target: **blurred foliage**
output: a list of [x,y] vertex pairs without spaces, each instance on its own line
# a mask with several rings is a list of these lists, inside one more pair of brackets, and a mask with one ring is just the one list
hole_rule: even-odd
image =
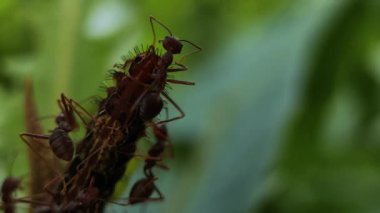
[[378,152],[380,151],[379,136],[380,91],[378,73],[380,30],[379,26],[380,14],[380,2],[374,1],[352,1],[346,3],[332,21],[328,24],[326,33],[322,34],[321,39],[318,43],[309,67],[310,73],[305,80],[306,85],[300,99],[300,109],[291,122],[279,161],[277,177],[278,184],[271,193],[269,200],[262,206],[262,212],[281,212],[285,209],[290,209],[295,212],[379,212],[380,206],[376,199],[380,189],[379,177],[380,172]]
[[[177,1],[67,0],[48,1],[2,0],[0,4],[0,158],[0,178],[10,175],[27,178],[25,147],[17,135],[24,130],[23,99],[23,82],[28,76],[34,79],[37,106],[41,117],[57,114],[56,100],[61,92],[81,102],[90,111],[95,112],[96,107],[89,99],[103,94],[102,87],[109,82],[107,71],[135,46],[150,44],[153,39],[148,20],[148,15],[153,15],[167,25],[175,35],[200,45],[205,51],[187,58],[188,72],[175,74],[175,78],[197,82],[195,87],[174,86],[170,94],[188,115],[184,119],[168,124],[175,150],[175,158],[167,160],[172,170],[158,172],[158,186],[165,196],[165,202],[147,204],[148,212],[378,212],[380,208],[376,195],[380,193],[379,144],[380,121],[379,112],[380,56],[380,2],[375,0],[283,0],[219,1],[213,0]],[[109,204],[110,211],[140,212],[141,206],[123,207]],[[141,177],[141,169],[137,168],[129,182],[133,182]],[[42,119],[47,132],[53,125],[52,119]],[[123,198],[127,197],[131,183],[126,190],[119,186]],[[166,31],[159,29],[158,38],[166,35]],[[177,113],[169,106],[171,115]],[[80,141],[81,133],[74,135]]]

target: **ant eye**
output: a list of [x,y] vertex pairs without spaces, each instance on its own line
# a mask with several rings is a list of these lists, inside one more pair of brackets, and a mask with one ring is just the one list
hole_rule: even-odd
[[181,52],[183,46],[181,42],[175,38],[170,36],[166,36],[163,42],[163,45],[166,50],[170,51],[174,54],[177,54]]
[[55,122],[58,124],[62,122],[65,122],[66,121],[65,116],[63,113],[61,113],[56,117]]

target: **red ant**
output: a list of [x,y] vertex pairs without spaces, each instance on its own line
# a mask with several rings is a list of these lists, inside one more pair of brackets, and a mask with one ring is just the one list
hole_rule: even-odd
[[[150,17],[150,21],[153,34],[153,44],[149,46],[148,50],[145,52],[137,55],[134,59],[126,60],[124,64],[114,66],[118,68],[125,69],[130,63],[129,72],[130,76],[128,81],[132,80],[146,87],[146,88],[135,100],[127,115],[131,115],[137,107],[141,119],[148,121],[151,120],[159,114],[163,107],[163,102],[160,96],[161,93],[180,113],[181,115],[158,123],[160,124],[183,118],[185,115],[181,108],[171,99],[165,90],[165,86],[167,82],[172,83],[186,85],[194,85],[193,82],[182,81],[171,79],[167,79],[167,73],[170,72],[186,71],[187,67],[179,62],[175,62],[176,68],[169,68],[172,64],[174,55],[182,53],[183,42],[190,44],[197,49],[180,58],[180,62],[186,57],[194,53],[201,51],[201,48],[189,41],[175,38],[170,30],[162,23],[153,17]],[[160,25],[169,32],[170,35],[161,40],[163,47],[166,51],[162,56],[158,56],[155,51],[156,35],[154,27],[154,22]],[[113,74],[118,87],[123,88],[123,79],[129,78],[124,73],[120,72],[116,72]]]
[[13,196],[14,192],[18,189],[21,189],[21,180],[17,178],[11,177],[7,177],[4,181],[1,188],[1,198],[2,202],[1,209],[3,209],[5,213],[11,213],[15,212],[15,204],[18,203],[22,203],[35,204],[40,206],[36,208],[40,208],[46,209],[48,205],[48,203],[39,201],[37,200],[32,200],[28,198],[14,198]]
[[[160,156],[168,146],[168,134],[167,130],[166,125],[163,124],[159,125],[154,125],[153,128],[153,132],[156,139],[156,143],[152,145],[148,152],[148,154],[149,158],[146,158],[145,163],[144,170],[144,174],[147,176],[152,176],[152,168],[158,164],[161,159]],[[159,166],[165,169],[168,169],[168,167],[162,164],[159,164]]]
[[[128,204],[132,204],[131,205],[148,201],[158,201],[164,199],[163,195],[154,183],[157,179],[152,172],[152,168],[156,165],[160,158],[159,157],[162,153],[166,147],[166,143],[168,138],[167,134],[167,130],[165,125],[154,126],[154,134],[156,139],[156,143],[152,146],[148,152],[148,156],[145,161],[144,172],[146,177],[139,180],[134,184],[131,190],[129,198]],[[158,192],[159,198],[150,198],[154,191]],[[163,167],[166,168],[168,167]]]
[[[38,139],[48,140],[52,151],[58,158],[68,162],[72,159],[74,152],[74,147],[73,142],[69,135],[69,133],[77,129],[79,126],[75,118],[74,114],[75,112],[86,125],[87,125],[86,121],[82,118],[82,112],[86,113],[90,117],[92,116],[85,110],[79,104],[73,100],[68,98],[63,94],[61,94],[61,97],[58,101],[58,105],[61,110],[61,112],[55,119],[57,126],[56,128],[52,130],[50,135],[44,135],[29,133],[24,133],[20,134],[21,139],[30,147],[33,149],[26,137]],[[78,111],[75,107],[79,107],[82,111]]]
[[[163,152],[166,147],[167,135],[166,127],[162,124],[185,117],[185,115],[181,108],[169,97],[165,90],[165,86],[167,82],[172,83],[188,85],[194,85],[194,83],[190,82],[167,79],[167,72],[187,71],[185,66],[179,63],[175,62],[178,68],[169,68],[173,61],[173,55],[181,53],[183,45],[181,42],[186,42],[197,48],[197,50],[191,53],[192,54],[201,50],[201,48],[194,44],[186,40],[179,40],[175,38],[167,27],[151,16],[150,20],[154,37],[153,44],[149,47],[148,52],[141,56],[136,57],[134,61],[127,61],[122,67],[126,67],[127,63],[131,63],[129,74],[137,80],[142,79],[153,79],[152,82],[143,81],[143,83],[150,83],[149,88],[143,92],[131,108],[131,112],[138,107],[140,118],[146,121],[152,120],[155,117],[160,113],[163,107],[163,101],[160,96],[161,94],[179,111],[181,115],[173,118],[158,122],[157,126],[154,126],[154,134],[156,138],[156,142],[150,149],[148,153],[150,157],[157,158]],[[160,197],[153,200],[163,200],[163,196],[153,182],[157,179],[152,172],[152,168],[157,164],[157,160],[150,159],[146,159],[144,169],[145,178],[141,179],[134,184],[130,193],[129,203],[132,204],[144,202],[147,200],[152,200],[148,197],[156,190]],[[150,64],[154,55],[155,57],[154,48],[156,36],[153,23],[154,21],[162,26],[169,32],[170,36],[166,36],[162,42],[163,46],[166,51],[158,60],[151,72],[138,72],[137,66],[139,65],[144,68],[144,59],[147,59],[146,64]],[[186,54],[180,61],[186,57]],[[149,54],[151,50],[153,54]]]
[[14,211],[14,205],[16,201],[16,200],[13,196],[13,194],[16,190],[20,188],[21,182],[19,179],[11,177],[7,177],[4,181],[1,188],[1,192],[2,208],[3,209],[5,213],[13,213]]
[[182,57],[181,61],[186,57],[191,54],[201,51],[200,47],[186,40],[180,40],[174,37],[171,31],[163,24],[159,21],[153,17],[150,17],[151,26],[154,37],[153,40],[153,44],[148,48],[154,51],[154,47],[156,40],[156,35],[154,27],[154,22],[160,25],[169,32],[170,36],[165,36],[164,40],[161,40],[163,46],[166,51],[162,56],[153,70],[150,76],[154,78],[153,87],[149,93],[141,100],[141,104],[139,107],[140,116],[145,120],[150,120],[159,114],[163,106],[163,102],[160,96],[161,93],[180,113],[180,116],[175,117],[164,121],[159,122],[159,124],[166,123],[175,120],[183,118],[185,115],[181,108],[172,100],[164,90],[166,82],[178,84],[189,85],[194,85],[194,82],[189,82],[170,79],[167,79],[167,73],[170,72],[186,71],[187,67],[180,63],[176,62],[174,63],[179,67],[175,68],[169,68],[173,61],[173,56],[176,54],[180,54],[183,46],[182,42],[185,42],[195,47],[196,50]]

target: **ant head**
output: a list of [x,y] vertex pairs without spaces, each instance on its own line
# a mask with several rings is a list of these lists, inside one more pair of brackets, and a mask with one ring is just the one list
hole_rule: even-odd
[[60,125],[59,124],[67,121],[66,120],[64,113],[60,113],[56,118],[55,120],[56,124]]
[[181,42],[177,39],[171,36],[166,36],[164,40],[163,41],[163,46],[166,50],[170,51],[174,54],[177,54],[181,52],[183,46]]
[[55,121],[58,127],[61,129],[65,131],[70,131],[75,128],[76,127],[74,127],[67,122],[69,122],[66,117],[64,113],[60,113],[56,118]]

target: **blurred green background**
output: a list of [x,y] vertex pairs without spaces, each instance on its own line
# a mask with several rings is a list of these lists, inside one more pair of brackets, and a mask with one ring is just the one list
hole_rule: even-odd
[[[157,185],[165,196],[165,202],[149,203],[144,208],[149,212],[380,212],[380,94],[380,1],[376,0],[242,0],[228,1],[206,0],[183,1],[165,0],[160,1],[112,0],[107,1],[71,0],[48,1],[34,0],[0,0],[0,178],[10,175],[27,178],[26,148],[17,135],[24,130],[23,81],[30,76],[34,82],[36,100],[41,117],[59,113],[56,100],[61,92],[83,103],[93,113],[96,107],[86,100],[95,95],[102,95],[102,86],[108,70],[135,46],[151,44],[152,38],[148,17],[152,15],[167,25],[178,37],[189,40],[201,46],[204,51],[188,58],[184,63],[190,68],[188,72],[175,74],[176,79],[195,81],[197,86],[174,86],[170,96],[186,111],[186,118],[168,124],[176,158],[167,160],[172,170],[157,172]],[[109,212],[140,212],[142,206],[124,207],[109,204]],[[121,197],[127,198],[131,183],[140,178],[142,169],[138,168]],[[41,120],[46,130],[52,129],[53,120]],[[167,34],[161,28],[158,32],[159,38]],[[175,111],[170,108],[170,114],[175,115]]]

